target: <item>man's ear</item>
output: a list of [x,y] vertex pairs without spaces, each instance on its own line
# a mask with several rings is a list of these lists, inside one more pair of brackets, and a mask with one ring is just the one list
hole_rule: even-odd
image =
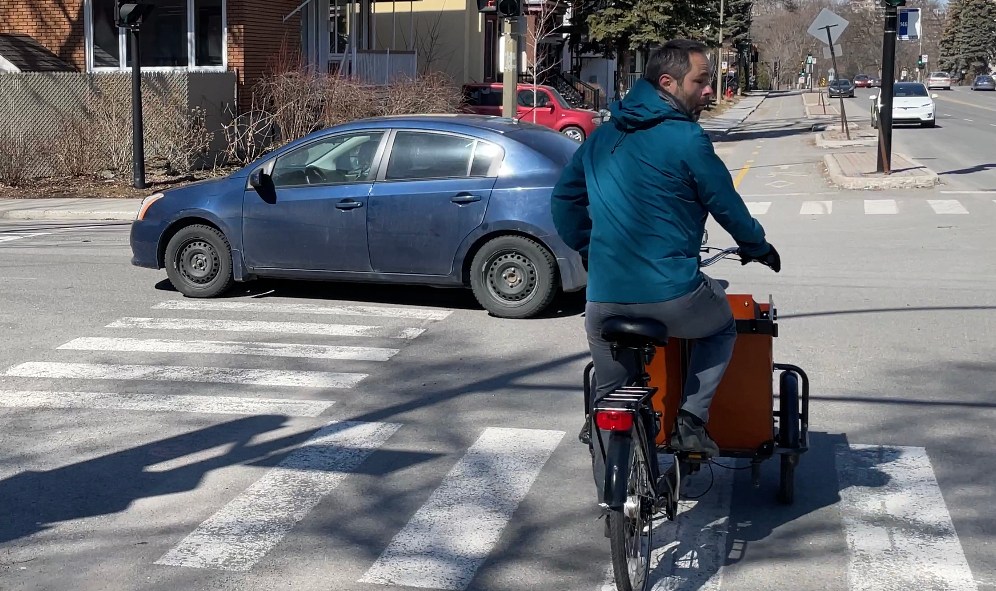
[[662,74],[658,81],[659,87],[662,89],[670,91],[671,86],[676,82],[674,78],[668,74]]

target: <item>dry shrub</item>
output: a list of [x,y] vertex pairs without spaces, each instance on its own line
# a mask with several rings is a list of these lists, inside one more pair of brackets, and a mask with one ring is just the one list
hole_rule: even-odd
[[59,130],[52,143],[52,164],[56,173],[63,176],[72,176],[77,177],[94,175],[103,167],[102,156],[102,146],[94,141],[93,132],[94,126],[93,115],[87,108],[78,113],[64,113],[59,123]]
[[116,93],[109,89],[99,89],[88,95],[86,109],[92,115],[91,140],[100,152],[99,165],[100,170],[91,170],[95,174],[105,169],[122,173],[131,170],[132,164],[132,114],[130,94]]
[[19,186],[29,179],[32,168],[36,165],[41,145],[31,136],[8,129],[0,129],[0,184],[14,187]]
[[385,115],[396,115],[420,113],[457,113],[463,99],[460,88],[447,77],[440,73],[433,72],[419,77],[402,79],[388,86],[381,105],[381,112]]
[[147,161],[156,158],[164,161],[167,175],[189,174],[207,156],[215,132],[208,131],[205,124],[206,112],[202,107],[187,108],[186,96],[175,92],[162,91],[153,93],[147,93],[143,101],[143,118],[145,122],[144,136]]

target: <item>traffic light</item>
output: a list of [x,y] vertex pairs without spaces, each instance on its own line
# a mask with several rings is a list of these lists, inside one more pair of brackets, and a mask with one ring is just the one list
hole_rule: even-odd
[[520,16],[521,12],[521,6],[519,0],[477,0],[479,12],[484,13],[494,13],[504,17]]
[[883,6],[890,7],[894,7],[907,6],[907,0],[882,0]]
[[118,0],[115,13],[115,23],[120,28],[137,29],[143,20],[153,9],[154,5],[149,3],[131,2]]

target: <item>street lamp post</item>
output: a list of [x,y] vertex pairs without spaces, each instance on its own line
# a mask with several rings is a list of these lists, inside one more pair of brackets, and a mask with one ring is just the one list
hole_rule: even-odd
[[130,35],[132,67],[132,106],[133,128],[133,187],[140,189],[146,188],[144,154],[144,130],[142,110],[140,37],[139,36],[141,23],[152,9],[154,5],[134,2],[117,1],[115,20],[118,27],[130,31]]

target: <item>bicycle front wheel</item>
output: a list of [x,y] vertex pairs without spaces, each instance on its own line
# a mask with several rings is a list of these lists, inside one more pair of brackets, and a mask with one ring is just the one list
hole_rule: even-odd
[[610,545],[614,575],[617,591],[644,591],[648,584],[653,527],[653,509],[652,496],[648,466],[642,450],[635,445],[630,458],[627,500],[621,510],[610,512],[607,517],[609,521]]

